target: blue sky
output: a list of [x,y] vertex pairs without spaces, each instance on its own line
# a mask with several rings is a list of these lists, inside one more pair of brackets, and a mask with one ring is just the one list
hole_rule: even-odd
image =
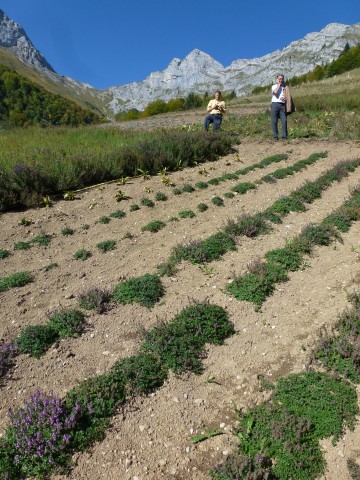
[[136,0],[0,0],[0,7],[6,15],[23,27],[33,43],[57,72],[101,89],[145,79],[153,71],[165,69],[173,58],[185,58],[193,49],[197,48],[207,53],[225,66],[240,58],[249,59],[262,56],[277,49],[281,49],[293,41],[302,38],[308,33],[320,30],[330,23],[335,22],[349,25],[360,22],[360,11],[358,0],[319,0],[308,2],[293,0],[282,2],[275,0],[221,0],[156,0],[150,1]]

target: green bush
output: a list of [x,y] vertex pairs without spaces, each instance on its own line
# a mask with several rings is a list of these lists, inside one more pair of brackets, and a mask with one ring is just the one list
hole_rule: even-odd
[[120,210],[116,210],[116,211],[110,213],[109,215],[111,218],[115,218],[120,219],[125,217],[126,215],[126,213],[125,212]]
[[184,211],[180,211],[178,214],[180,218],[193,218],[197,215],[191,210],[182,210]]
[[73,257],[74,259],[84,261],[90,257],[91,256],[91,252],[85,249],[79,249],[78,251],[74,252]]
[[83,333],[85,326],[85,315],[81,312],[77,310],[73,309],[68,309],[66,310],[62,310],[55,312],[49,316],[49,321],[48,325],[55,331],[56,331],[61,338],[72,337],[79,337]]
[[196,190],[195,189],[191,184],[184,184],[182,188],[182,191],[185,192],[190,193]]
[[162,362],[154,356],[150,354],[143,353],[135,356],[118,361],[115,363],[112,369],[112,374],[117,378],[119,382],[124,383],[129,391],[134,394],[148,394],[162,386],[167,377],[167,370]]
[[132,211],[136,211],[140,209],[140,208],[137,204],[133,204],[129,206],[131,207],[129,209],[132,213]]
[[142,232],[147,231],[154,233],[158,232],[166,226],[166,223],[163,222],[159,220],[153,220],[143,227],[141,229]]
[[61,230],[61,234],[64,236],[69,236],[74,234],[74,230],[71,228],[67,226],[62,229]]
[[167,196],[163,193],[161,192],[157,192],[155,196],[155,200],[158,201],[165,201],[167,200]]
[[19,241],[14,244],[14,250],[26,250],[30,249],[31,245],[31,243],[29,242]]
[[248,191],[252,189],[256,189],[256,185],[250,182],[245,182],[243,183],[238,184],[231,188],[231,191],[240,194],[244,194]]
[[4,259],[9,257],[11,254],[8,250],[4,249],[0,249],[0,259]]
[[219,206],[224,206],[224,201],[221,197],[217,196],[213,197],[212,197],[211,201],[214,205]]
[[186,371],[201,372],[201,362],[204,352],[204,347],[206,343],[221,345],[225,339],[234,333],[233,325],[229,321],[225,310],[219,306],[207,304],[196,304],[182,310],[179,314],[175,316],[172,322],[168,324],[161,323],[153,329],[145,333],[144,340],[141,347],[143,351],[154,355],[162,361],[167,367],[172,369],[176,373],[181,373]]
[[102,224],[109,224],[111,219],[109,218],[111,217],[106,216],[102,216],[98,219],[97,223]]
[[155,206],[155,204],[151,199],[144,197],[143,197],[140,202],[140,203],[142,206],[146,206],[151,208]]
[[107,251],[113,250],[117,242],[114,240],[105,240],[107,241],[100,242],[95,246],[103,253],[109,252]]
[[144,276],[134,278],[123,282],[117,285],[113,293],[113,299],[123,304],[127,304],[135,302],[148,308],[152,308],[155,304],[164,294],[164,288],[158,275],[145,274]]
[[199,208],[197,209],[201,212],[205,212],[204,211],[208,210],[208,206],[204,203],[200,203],[197,208]]
[[17,338],[16,342],[19,350],[22,353],[26,353],[36,358],[40,358],[60,337],[58,332],[49,325],[39,325],[37,326],[30,326],[22,330]]
[[208,184],[206,182],[201,181],[199,182],[198,182],[194,185],[199,189],[204,189],[208,188]]
[[32,278],[31,274],[25,271],[26,272],[18,272],[13,274],[6,277],[0,278],[0,292],[3,292],[11,288],[21,287],[31,282]]

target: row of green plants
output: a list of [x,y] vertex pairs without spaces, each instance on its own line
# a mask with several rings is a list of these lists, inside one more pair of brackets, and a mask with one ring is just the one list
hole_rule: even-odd
[[103,117],[96,114],[91,109],[84,109],[74,102],[55,94],[51,93],[5,65],[0,65],[0,120],[3,124],[9,122],[11,127],[21,127],[34,125],[47,126],[69,125],[75,127],[75,126],[99,123],[104,120]]
[[255,237],[262,234],[267,233],[271,230],[269,223],[282,223],[282,219],[292,211],[298,211],[302,212],[306,210],[306,203],[311,203],[318,198],[320,198],[323,191],[329,187],[335,181],[340,181],[347,176],[352,171],[360,165],[360,159],[355,160],[340,162],[316,180],[312,182],[308,182],[298,189],[294,191],[288,196],[275,201],[272,205],[262,212],[257,213],[253,215],[244,214],[235,221],[230,219],[224,229],[202,241],[192,241],[185,244],[181,244],[174,247],[168,261],[158,267],[162,272],[166,272],[167,268],[173,273],[176,269],[176,264],[183,260],[187,260],[195,264],[204,264],[220,258],[229,250],[236,249],[236,237],[244,235],[250,237]]
[[[86,325],[85,316],[82,312],[75,309],[55,311],[50,314],[48,322],[42,325],[30,326],[22,330],[16,339],[2,344],[0,350],[0,378],[5,375],[7,370],[12,366],[15,353],[25,353],[36,358],[40,357],[56,342],[61,338],[81,336]],[[80,294],[78,300],[78,306],[86,310],[94,310],[98,313],[102,313],[110,308],[111,303],[117,302],[124,305],[133,303],[137,303],[149,309],[153,307],[166,292],[158,275],[145,274],[143,276],[129,279],[118,284],[112,291],[94,288]],[[0,292],[11,288],[24,286],[33,279],[28,272],[20,272],[0,280]],[[13,352],[10,359],[8,352]]]
[[[270,183],[274,183],[278,180],[292,175],[313,164],[321,158],[326,158],[326,151],[319,154],[312,154],[307,159],[301,160],[290,166],[276,170],[262,177],[257,182],[243,182],[232,187],[230,192],[225,192],[224,196],[231,199],[236,194],[244,194],[250,190],[256,189],[258,184],[265,182]],[[221,176],[211,179],[206,182],[197,182],[194,186],[200,189],[206,189],[210,185],[218,185],[221,181],[238,179],[240,175],[256,168],[264,168],[265,165],[287,158],[287,154],[283,154],[267,158],[263,161],[233,173],[228,173]],[[160,220],[153,220],[143,227],[141,231],[149,231],[153,233],[157,232],[166,226],[166,223]],[[192,193],[196,189],[190,184],[185,184],[179,191],[173,193],[178,195],[184,192]],[[217,196],[213,196],[211,202],[215,205],[220,207],[225,205],[222,197]],[[187,212],[179,212],[180,218],[189,217],[194,217],[195,213],[191,210]],[[200,212],[206,211],[208,208],[207,204],[202,203],[197,206]]]
[[311,224],[304,227],[299,235],[287,243],[284,248],[269,251],[265,255],[266,261],[254,261],[248,265],[248,273],[235,278],[227,287],[227,291],[237,299],[249,301],[255,304],[257,308],[275,291],[276,284],[288,281],[288,272],[297,271],[304,267],[304,255],[310,255],[316,246],[328,246],[334,239],[341,240],[340,232],[347,232],[353,222],[360,220],[360,190],[356,189],[348,200],[338,209],[326,217],[320,225]]
[[[156,174],[165,169],[172,171],[206,161],[212,161],[232,151],[232,144],[238,142],[237,138],[226,134],[214,135],[206,135],[202,132],[163,131],[142,133],[133,133],[122,132],[114,129],[110,131],[98,129],[102,133],[89,129],[73,133],[68,131],[47,132],[47,138],[37,132],[38,143],[33,143],[33,139],[12,142],[13,132],[8,132],[0,137],[0,147],[2,143],[4,148],[0,165],[0,211],[42,205],[46,205],[46,200],[49,195],[64,193],[102,182],[137,176],[139,171],[145,171],[149,174]],[[67,145],[71,136],[76,146]],[[103,147],[108,138],[113,141]],[[22,151],[26,151],[26,160]],[[41,147],[41,140],[46,144]],[[86,141],[86,146],[81,144]]]
[[199,373],[203,370],[202,361],[205,355],[205,344],[222,345],[227,338],[235,332],[226,312],[222,307],[205,303],[195,303],[185,308],[168,323],[160,322],[154,329],[143,332],[143,339],[137,355],[117,361],[110,372],[82,381],[68,393],[63,400],[54,395],[37,391],[25,402],[24,407],[9,411],[9,423],[0,441],[0,477],[9,480],[32,477],[46,478],[53,473],[67,473],[72,465],[72,456],[75,452],[87,449],[95,442],[103,439],[111,418],[125,401],[137,395],[147,394],[159,388],[166,380],[170,369],[177,374],[188,372]]
[[[278,380],[276,385],[268,383],[263,387],[273,389],[270,399],[244,412],[238,411],[238,424],[233,430],[238,443],[237,449],[223,462],[218,464],[210,473],[211,478],[218,480],[258,479],[279,480],[312,480],[324,474],[326,465],[319,441],[326,438],[331,437],[334,446],[347,427],[353,431],[359,410],[356,391],[350,381],[359,385],[360,379],[360,369],[358,344],[360,339],[360,293],[353,293],[348,296],[353,307],[344,311],[331,331],[320,331],[320,339],[311,352],[309,363],[313,369],[299,374],[291,374]],[[355,459],[348,458],[347,465],[350,477],[354,479],[359,478],[360,468]],[[323,372],[314,371],[319,368]]]

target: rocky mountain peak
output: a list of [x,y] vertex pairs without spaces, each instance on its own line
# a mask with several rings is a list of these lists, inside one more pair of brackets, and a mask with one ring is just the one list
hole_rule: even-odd
[[41,53],[35,48],[22,27],[12,20],[8,18],[4,12],[0,9],[0,46],[7,48],[10,50],[23,62],[31,65],[38,69],[53,72],[54,70]]

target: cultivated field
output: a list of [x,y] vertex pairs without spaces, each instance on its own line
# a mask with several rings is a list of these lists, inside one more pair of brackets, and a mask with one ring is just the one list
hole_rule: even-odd
[[[170,375],[163,385],[147,396],[136,396],[119,407],[104,438],[87,452],[74,454],[74,467],[68,475],[53,477],[57,479],[182,480],[209,480],[210,470],[235,450],[239,439],[231,433],[237,421],[236,410],[246,410],[269,398],[269,392],[261,389],[261,379],[272,382],[291,373],[299,373],[306,369],[322,329],[335,325],[339,314],[350,305],[346,294],[358,291],[360,280],[360,222],[353,222],[349,231],[326,246],[316,246],[298,271],[290,271],[288,281],[276,284],[275,290],[258,308],[251,302],[238,300],[225,288],[269,251],[287,246],[308,224],[319,224],[332,212],[339,208],[359,184],[360,177],[358,168],[340,180],[334,182],[302,212],[291,212],[284,216],[281,224],[271,223],[271,231],[254,237],[237,236],[236,249],[225,252],[218,260],[199,264],[184,261],[177,263],[177,272],[160,278],[165,292],[153,308],[132,304],[113,303],[108,311],[81,310],[87,315],[87,328],[80,337],[57,340],[39,359],[23,354],[17,356],[11,376],[3,380],[1,387],[0,430],[6,428],[8,408],[18,408],[38,388],[62,397],[81,380],[109,372],[114,362],[138,354],[144,329],[151,330],[161,321],[171,322],[175,315],[194,302],[209,302],[224,308],[235,329],[235,334],[226,339],[223,345],[206,345],[201,374]],[[5,342],[15,338],[27,327],[47,323],[47,313],[60,308],[78,308],[78,296],[94,288],[113,290],[117,284],[135,277],[157,273],[157,265],[167,262],[176,246],[208,238],[242,215],[263,212],[277,200],[300,188],[308,181],[314,181],[340,161],[360,159],[360,146],[358,142],[300,139],[278,142],[244,139],[235,152],[217,160],[169,174],[173,186],[166,186],[159,176],[130,179],[120,187],[114,183],[80,192],[73,201],[56,200],[51,207],[2,214],[0,218],[0,248],[12,253],[1,261],[1,278],[20,271],[30,272],[34,281],[22,287],[1,292],[0,336]],[[360,428],[358,424],[353,432],[347,431],[334,447],[329,437],[321,442],[327,463],[323,480],[352,479],[346,461],[359,458]],[[328,153],[312,164],[285,178],[270,182],[260,178],[321,152]],[[283,153],[285,159],[248,172],[240,178],[211,183],[204,189],[195,185],[229,174]],[[238,182],[252,182],[256,187],[243,194],[227,195]],[[192,437],[214,430],[224,433],[197,443],[192,442]],[[96,245],[107,240],[115,240],[114,248],[104,253]],[[44,234],[51,240],[46,247],[31,240]],[[158,232],[152,232],[146,226],[154,220],[163,222]],[[73,257],[81,249],[92,255],[83,261]],[[30,242],[29,249],[13,249],[16,242]],[[126,198],[118,202],[115,197],[120,188]],[[126,213],[121,218],[109,214],[119,210]],[[143,198],[153,200],[154,206],[147,206]]]

